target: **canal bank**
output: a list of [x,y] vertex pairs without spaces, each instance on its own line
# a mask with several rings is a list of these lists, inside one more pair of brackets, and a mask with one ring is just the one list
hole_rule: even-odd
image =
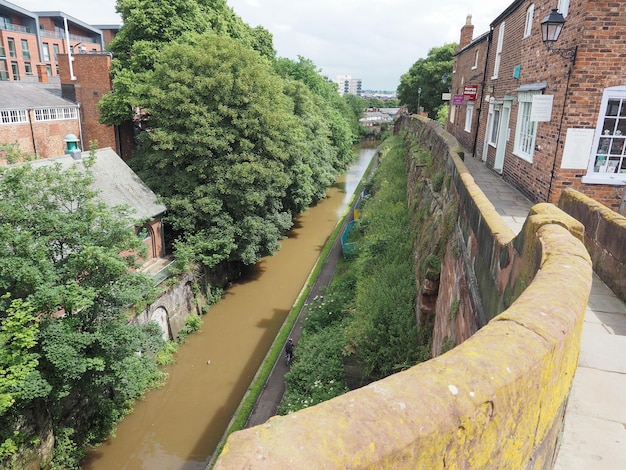
[[198,333],[189,336],[187,342],[180,347],[175,364],[167,368],[169,378],[164,387],[150,392],[135,407],[134,412],[120,423],[115,436],[90,453],[82,468],[88,470],[148,469],[152,470],[197,469],[205,468],[239,405],[315,266],[329,238],[335,229],[376,151],[374,147],[360,149],[356,163],[328,192],[328,197],[296,218],[293,228],[281,243],[281,250],[274,256],[262,259],[247,277],[233,284],[203,318],[203,325]]

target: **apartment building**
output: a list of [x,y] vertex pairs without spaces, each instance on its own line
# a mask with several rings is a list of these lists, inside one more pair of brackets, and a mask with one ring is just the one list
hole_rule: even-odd
[[[0,80],[5,81],[36,80],[44,74],[50,78],[59,75],[59,54],[81,54],[100,53],[104,50],[105,34],[102,30],[87,24],[62,12],[57,11],[31,12],[5,0],[0,0]],[[111,30],[106,33],[109,38],[116,30],[111,26]]]
[[[588,0],[515,0],[491,24],[488,32],[473,40],[469,21],[462,27],[460,47],[455,55],[451,110],[446,127],[469,151],[535,202],[557,202],[562,190],[571,187],[597,200],[615,211],[625,213],[626,154],[626,44],[622,39],[626,34],[626,2],[599,2]],[[561,34],[544,38],[544,34],[556,31]]]
[[354,78],[349,75],[337,75],[335,82],[337,84],[339,93],[342,97],[345,94],[349,94],[356,95],[360,96],[362,91],[362,79]]

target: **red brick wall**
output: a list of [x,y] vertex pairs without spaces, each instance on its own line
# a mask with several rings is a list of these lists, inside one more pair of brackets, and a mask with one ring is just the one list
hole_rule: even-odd
[[[508,96],[513,98],[502,177],[513,184],[534,201],[557,202],[562,191],[568,187],[576,189],[614,210],[618,210],[625,187],[582,183],[586,169],[560,169],[568,127],[595,129],[604,89],[611,86],[626,85],[626,75],[623,70],[626,53],[626,2],[613,2],[582,0],[571,0],[568,17],[556,47],[563,49],[579,46],[576,62],[568,78],[571,61],[547,50],[542,42],[540,24],[543,19],[555,6],[552,0],[526,0],[512,5],[503,17],[494,22],[495,29],[489,53],[487,76],[485,82],[485,100],[491,97],[499,101]],[[518,110],[516,87],[541,82],[548,84],[542,93],[554,96],[551,121],[538,123],[536,145],[531,163],[513,154]],[[496,149],[489,144],[486,156],[482,155],[488,115],[488,103],[483,99],[475,155],[485,158],[487,166],[494,167]],[[497,79],[492,79],[498,39],[498,30],[501,20],[505,20],[505,34],[502,58]],[[467,72],[468,63],[473,62],[473,52],[468,49],[457,56],[457,73],[453,83],[457,88],[460,82],[458,75]],[[461,131],[464,121],[465,112],[462,107],[457,110],[456,125],[447,127],[464,146],[468,144]],[[535,8],[531,36],[523,38],[527,9],[532,2]],[[513,79],[513,70],[516,65],[521,66],[520,79]]]
[[112,87],[109,73],[111,61],[111,57],[107,54],[74,54],[73,69],[76,80],[70,80],[68,55],[61,55],[60,60],[60,73],[62,85],[73,85],[76,96],[76,100],[81,106],[81,114],[83,133],[84,148],[88,150],[90,141],[97,141],[97,148],[109,147],[118,152],[114,127],[104,125],[99,123],[99,115],[97,104],[105,93],[110,91]]

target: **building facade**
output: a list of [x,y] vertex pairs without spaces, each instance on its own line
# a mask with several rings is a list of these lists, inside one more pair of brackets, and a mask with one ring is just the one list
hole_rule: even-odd
[[[460,46],[455,56],[453,80],[453,100],[447,128],[469,151],[534,201],[557,202],[562,191],[570,186],[616,211],[624,213],[624,187],[626,180],[626,76],[624,71],[626,46],[622,38],[626,33],[626,3],[583,0],[516,0],[491,23],[489,32],[475,39],[468,37],[468,23],[462,29]],[[550,50],[542,41],[542,23],[555,7],[565,20],[559,37]]]
[[43,74],[52,78],[59,74],[59,55],[64,54],[71,55],[101,53],[105,46],[105,35],[109,41],[117,30],[112,25],[106,32],[96,27],[91,26],[62,12],[55,11],[39,12],[31,12],[5,0],[0,0],[0,80],[6,81],[35,80]]
[[362,79],[354,78],[349,75],[338,75],[335,80],[336,85],[337,83],[339,93],[342,97],[345,94],[349,94],[356,95],[360,96],[362,92]]

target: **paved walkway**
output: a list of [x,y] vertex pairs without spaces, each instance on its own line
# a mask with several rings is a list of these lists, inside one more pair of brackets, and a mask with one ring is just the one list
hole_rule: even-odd
[[[586,312],[578,366],[566,410],[562,441],[555,465],[554,470],[626,470],[626,307],[594,273],[592,289]],[[519,234],[532,203],[480,161],[468,156],[465,162],[475,181],[514,232]]]

